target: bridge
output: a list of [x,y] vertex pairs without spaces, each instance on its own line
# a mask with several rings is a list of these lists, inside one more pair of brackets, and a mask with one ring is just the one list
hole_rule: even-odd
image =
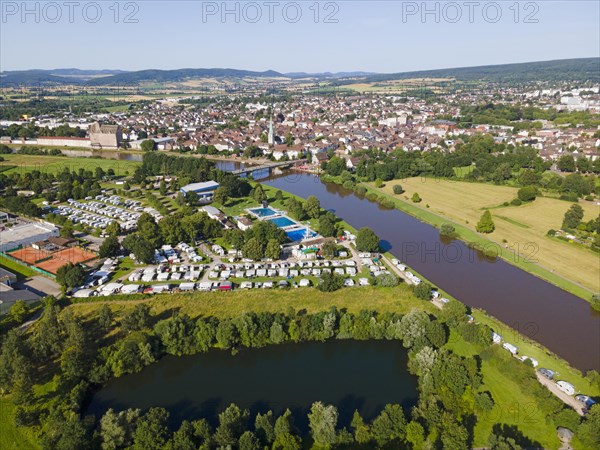
[[259,165],[253,166],[249,166],[242,169],[235,170],[231,172],[235,175],[246,175],[257,171],[264,170],[269,170],[276,168],[288,168],[296,165],[300,165],[307,162],[306,158],[297,160],[278,162],[267,163]]

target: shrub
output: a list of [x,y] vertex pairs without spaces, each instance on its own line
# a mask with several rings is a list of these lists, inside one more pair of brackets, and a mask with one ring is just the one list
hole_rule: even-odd
[[415,192],[412,196],[411,200],[413,201],[411,202],[418,203],[422,201],[422,200],[419,195],[419,194]]
[[455,231],[455,229],[453,225],[448,223],[443,223],[441,226],[440,230],[440,234],[444,236],[450,236],[454,235]]
[[594,200],[594,196],[590,195],[589,195],[585,197],[585,200],[588,201],[592,201]]
[[356,186],[354,190],[357,194],[363,196],[367,193],[367,189],[363,186]]
[[555,236],[557,232],[555,231],[557,230],[551,229],[549,231],[548,229],[547,235],[550,236]]
[[379,178],[375,180],[374,184],[376,188],[380,188],[384,186],[384,183],[382,179]]
[[376,193],[371,192],[366,195],[366,198],[371,201],[376,201],[378,197]]
[[600,294],[595,294],[592,296],[591,303],[592,308],[598,311],[600,311]]
[[414,293],[417,298],[424,300],[430,300],[431,298],[431,293],[432,287],[429,283],[425,282],[421,282],[420,284],[414,287]]
[[532,186],[527,186],[520,189],[519,189],[518,193],[518,197],[521,201],[526,202],[535,200],[537,194],[537,190],[536,187]]
[[397,195],[404,193],[404,190],[401,185],[394,185],[393,188],[393,193]]
[[519,206],[522,205],[523,202],[518,198],[516,198],[511,201],[511,205],[515,206]]
[[578,202],[578,197],[576,193],[570,192],[566,192],[568,193],[564,193],[558,198],[561,200],[563,200],[573,202]]
[[345,181],[342,186],[346,189],[352,190],[354,188],[354,184],[353,182],[349,180],[350,181]]

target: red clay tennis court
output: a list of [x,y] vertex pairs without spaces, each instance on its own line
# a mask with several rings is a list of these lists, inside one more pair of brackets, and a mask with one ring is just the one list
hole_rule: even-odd
[[75,263],[81,263],[89,261],[96,258],[96,254],[77,247],[67,248],[53,253],[43,250],[38,250],[31,247],[26,247],[9,253],[9,255],[22,261],[56,275],[57,269],[70,262]]

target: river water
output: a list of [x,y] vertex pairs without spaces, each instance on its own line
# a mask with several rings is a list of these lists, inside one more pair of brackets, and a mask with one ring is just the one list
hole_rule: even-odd
[[[383,247],[439,287],[469,306],[483,309],[512,328],[539,342],[580,370],[600,369],[600,313],[594,311],[587,302],[552,285],[498,258],[488,258],[478,251],[469,248],[462,242],[441,240],[437,229],[395,209],[390,210],[357,195],[353,192],[338,185],[323,182],[313,175],[290,172],[282,176],[272,177],[263,182],[304,198],[313,195],[319,198],[322,207],[334,211],[336,215],[356,228],[369,227],[382,239]],[[519,338],[510,330],[498,330],[507,341],[519,346]]]

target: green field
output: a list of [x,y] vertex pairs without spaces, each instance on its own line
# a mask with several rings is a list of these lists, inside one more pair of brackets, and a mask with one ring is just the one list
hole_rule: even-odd
[[[547,237],[548,229],[560,229],[565,211],[569,209],[571,203],[551,198],[538,197],[535,201],[519,206],[501,206],[505,202],[509,202],[517,196],[517,188],[477,183],[460,182],[428,178],[411,178],[388,182],[382,189],[376,189],[370,184],[369,189],[375,190],[394,200],[398,208],[426,222],[439,226],[445,222],[453,222],[460,238],[470,242],[475,242],[490,248],[490,239],[494,244],[495,249],[506,260],[544,279],[589,301],[592,292],[600,292],[600,279],[598,275],[598,254],[585,248]],[[474,230],[484,210],[490,208],[496,228],[492,234],[482,235]],[[579,202],[585,212],[584,221],[592,220],[598,213],[598,207],[591,202]],[[402,195],[394,195],[392,189],[395,184],[401,184],[405,191]],[[413,204],[410,199],[416,191],[423,201]]]
[[40,447],[31,429],[22,427],[17,427],[13,421],[15,406],[7,397],[0,396],[0,448],[3,450],[32,450],[39,449]]
[[0,256],[0,267],[1,267],[15,274],[19,280],[30,277],[39,273],[35,271],[24,265],[14,261],[6,257]]
[[85,170],[95,171],[96,167],[100,167],[104,170],[113,169],[116,175],[120,175],[133,174],[135,168],[141,164],[140,162],[120,160],[93,158],[80,158],[60,156],[7,154],[1,157],[5,160],[0,162],[0,169],[4,166],[11,167],[1,173],[8,174],[15,172],[23,174],[35,170],[39,170],[40,172],[58,174],[66,167],[76,171],[82,168]]

